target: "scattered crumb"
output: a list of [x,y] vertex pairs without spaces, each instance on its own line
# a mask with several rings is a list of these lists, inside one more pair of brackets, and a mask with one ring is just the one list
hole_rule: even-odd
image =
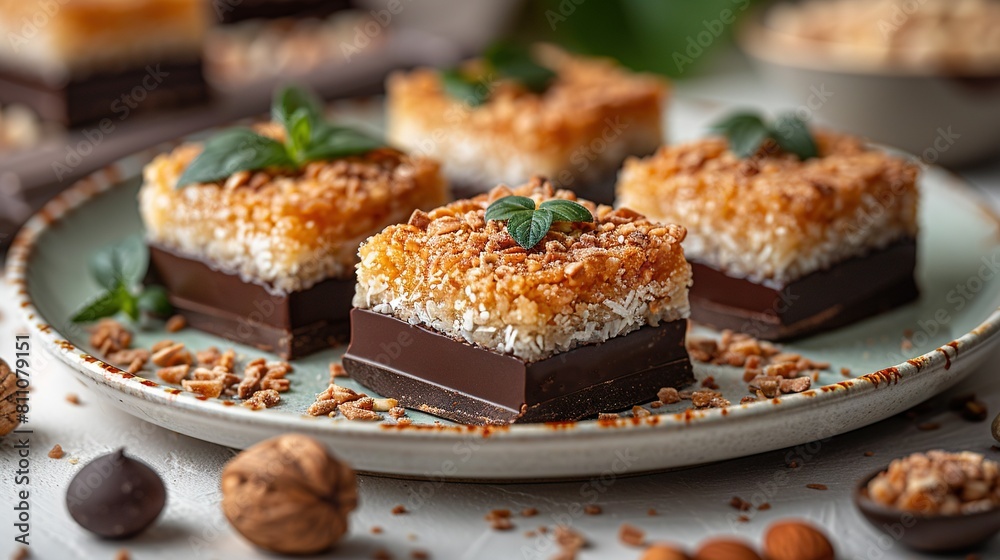
[[785,465],[789,468],[794,469],[799,467],[799,463],[797,461],[793,460],[789,462]]
[[337,378],[348,377],[346,370],[340,363],[332,363],[329,365],[330,381],[333,384]]
[[701,382],[701,386],[704,387],[715,390],[719,390],[719,387],[715,380],[713,376],[708,376]]
[[157,376],[163,381],[172,384],[180,384],[182,380],[187,379],[191,366],[186,364],[181,365],[164,368],[160,368],[157,372]]
[[510,519],[506,517],[491,517],[487,516],[487,520],[489,523],[492,529],[499,531],[508,531],[514,529],[514,526]]
[[772,506],[768,503],[767,502],[760,504],[757,508],[758,511],[765,511],[770,510]]
[[656,509],[651,508],[647,510],[647,515],[650,516],[656,516],[659,514],[658,513]]
[[79,398],[75,393],[68,393],[65,398],[68,403],[76,405],[80,405],[81,403],[80,399]]
[[751,503],[737,496],[734,496],[729,503],[730,506],[740,511],[749,511],[752,507]]
[[30,551],[27,547],[21,546],[14,552],[15,553],[11,556],[11,560],[27,560],[31,555]]
[[921,431],[931,431],[936,430],[940,428],[940,424],[933,422],[926,422],[916,425],[917,429]]
[[428,560],[431,558],[430,553],[424,550],[419,549],[411,551],[411,558],[414,560]]
[[588,515],[599,515],[602,513],[602,509],[599,505],[593,504],[588,504],[583,508],[584,513]]
[[536,516],[539,512],[537,508],[532,507],[528,507],[521,511],[521,517],[532,517]]
[[186,320],[182,315],[174,315],[167,320],[165,324],[165,328],[167,332],[171,333],[175,333],[185,329],[187,325]]
[[273,389],[264,389],[256,392],[248,399],[243,402],[242,405],[253,410],[259,410],[276,406],[280,401],[280,395],[278,391]]
[[587,546],[587,540],[582,534],[565,525],[557,525],[554,530],[554,539],[564,556],[570,558],[574,557],[576,552]]
[[806,484],[806,488],[812,489],[815,490],[824,491],[829,490],[827,486],[823,484],[813,483],[809,483],[811,484]]
[[749,517],[745,515],[740,515],[737,517],[737,521],[741,523],[746,523],[750,521]]
[[380,526],[372,526],[370,530],[372,534],[382,534],[384,531],[382,527]]
[[127,549],[121,548],[123,549],[119,549],[115,557],[115,560],[131,560],[131,555]]
[[615,421],[619,419],[619,415],[615,413],[598,413],[598,421]]
[[872,451],[865,451],[864,454],[864,456],[869,457],[871,457],[875,455],[876,454]]
[[851,371],[850,369],[846,367],[842,367],[840,370],[841,375],[845,377],[850,377],[851,375]]
[[637,547],[643,546],[645,542],[645,534],[643,530],[627,523],[623,523],[620,527],[618,535],[620,541],[627,545]]
[[48,457],[54,459],[60,459],[64,457],[65,453],[63,449],[60,444],[55,444],[53,448],[48,452]]
[[398,504],[390,511],[394,515],[401,515],[406,514],[409,512],[408,511],[404,505],[400,504]]
[[638,418],[648,417],[652,415],[650,411],[646,409],[641,406],[633,406],[632,413],[633,417]]
[[68,460],[68,461],[71,465],[75,465],[79,463],[79,459],[75,457],[73,457]]
[[988,417],[988,408],[986,404],[978,399],[975,394],[968,394],[952,398],[949,402],[949,408],[953,411],[957,412],[962,418],[970,422],[980,422],[985,421]]
[[657,397],[659,401],[665,404],[673,404],[681,401],[681,398],[677,389],[672,387],[663,387],[657,393]]
[[373,560],[392,560],[393,556],[385,549],[379,549],[374,552],[372,556]]
[[913,348],[913,344],[912,343],[908,338],[903,338],[900,345],[901,350],[905,351],[909,351]]

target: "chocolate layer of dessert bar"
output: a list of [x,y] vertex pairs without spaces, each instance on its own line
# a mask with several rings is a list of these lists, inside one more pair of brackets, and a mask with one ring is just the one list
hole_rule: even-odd
[[199,101],[208,95],[201,69],[201,55],[210,17],[203,0],[100,0],[52,2],[49,8],[37,2],[0,0],[0,33],[9,40],[0,42],[0,102],[18,102],[28,104],[44,118],[73,126],[107,117],[123,119],[134,112]]
[[151,281],[163,285],[168,291],[170,302],[192,327],[247,345],[278,354],[285,359],[295,359],[346,341],[349,335],[349,314],[355,286],[354,279],[326,279],[304,290],[277,294],[271,285],[244,281],[239,275],[216,270],[204,262],[186,257],[152,244],[150,248]]
[[354,379],[377,392],[397,398],[402,405],[467,424],[499,424],[578,420],[600,412],[620,410],[650,399],[663,386],[686,386],[695,380],[684,344],[687,322],[680,320],[645,326],[627,336],[613,338],[603,343],[586,345],[540,361],[531,362],[455,340],[434,331],[367,310],[356,309],[351,312],[352,342],[342,361]]
[[[589,200],[610,204],[614,199],[613,178],[626,156],[651,154],[663,141],[662,118],[670,87],[658,77],[630,72],[606,59],[575,56],[548,45],[538,45],[531,53],[536,63],[556,73],[546,91],[535,94],[516,81],[499,79],[491,72],[480,78],[490,89],[490,97],[475,107],[449,93],[438,69],[423,68],[392,75],[387,82],[387,138],[396,145],[442,160],[445,173],[460,193],[482,193],[498,184],[518,185],[539,174],[546,177],[559,188],[570,189]],[[461,68],[471,73],[482,72],[483,61],[474,59]]]
[[352,342],[343,361],[349,374],[364,385],[426,411],[454,420],[479,424],[577,419],[649,401],[660,387],[681,387],[692,380],[684,343],[691,271],[681,249],[684,228],[652,222],[635,213],[578,200],[594,221],[556,222],[538,243],[526,249],[513,239],[504,221],[485,220],[485,210],[493,202],[512,195],[527,197],[537,205],[554,199],[576,201],[572,191],[554,191],[550,183],[537,179],[513,190],[502,186],[472,199],[456,201],[427,213],[415,212],[408,223],[390,226],[366,241],[359,249],[358,284],[352,315]]
[[913,278],[917,235],[917,165],[867,145],[862,139],[817,130],[818,156],[803,160],[780,150],[763,151],[744,159],[731,152],[724,138],[710,138],[662,148],[652,157],[627,161],[618,180],[618,206],[642,212],[654,219],[682,225],[689,231],[684,243],[685,252],[694,268],[694,282],[691,292],[692,318],[714,325],[744,331],[760,338],[783,339],[835,328],[913,300],[918,295]]
[[103,118],[123,118],[133,114],[196,103],[208,99],[209,92],[200,61],[170,62],[118,71],[100,72],[55,83],[39,80],[33,77],[0,70],[0,102],[20,103],[30,107],[43,119],[73,126],[97,121]]
[[883,312],[916,299],[919,293],[914,277],[916,261],[916,241],[907,239],[863,257],[848,259],[828,269],[812,273],[783,285],[765,285],[730,276],[708,265],[692,262],[694,284],[689,295],[692,307],[691,319],[719,328],[727,328],[771,340],[786,340],[842,326]]

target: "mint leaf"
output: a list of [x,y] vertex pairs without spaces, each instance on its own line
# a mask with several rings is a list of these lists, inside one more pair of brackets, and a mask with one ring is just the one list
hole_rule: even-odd
[[181,187],[195,183],[215,182],[226,178],[239,171],[264,169],[270,167],[295,167],[295,163],[286,150],[284,145],[273,139],[263,136],[245,128],[234,128],[222,132],[206,141],[202,153],[191,162],[178,181],[177,186]]
[[461,101],[473,107],[480,106],[488,100],[490,92],[484,83],[480,80],[466,74],[458,69],[447,69],[441,71],[442,86],[448,95]]
[[593,216],[587,208],[573,201],[560,199],[553,199],[542,202],[539,206],[540,209],[545,209],[551,212],[554,217],[554,221],[575,222],[594,222]]
[[297,161],[301,161],[307,149],[311,142],[313,130],[312,118],[306,109],[300,108],[291,116],[291,120],[287,130],[288,140],[287,144],[288,150],[292,156]]
[[151,285],[146,287],[137,300],[137,305],[138,309],[155,316],[164,317],[170,315],[173,309],[169,301],[168,294],[163,286]]
[[796,155],[802,160],[818,156],[818,149],[804,121],[793,114],[784,114],[769,125],[757,113],[744,112],[731,115],[713,124],[711,130],[726,137],[729,143],[729,149],[740,158],[752,157],[768,139],[772,139],[783,151]]
[[495,201],[486,209],[485,218],[489,221],[507,221],[507,229],[512,238],[522,247],[529,250],[534,247],[545,237],[554,221],[593,222],[593,215],[585,207],[573,201],[557,199],[544,201],[536,208],[533,199],[521,196],[507,196]]
[[818,157],[818,148],[808,129],[805,122],[792,113],[787,113],[776,119],[771,128],[771,136],[783,151],[797,155],[802,160]]
[[296,115],[301,113],[307,116],[311,126],[317,125],[323,121],[322,103],[313,93],[308,90],[294,86],[287,86],[277,91],[273,98],[271,111],[272,119],[282,124],[287,131],[291,132]]
[[530,91],[537,93],[545,91],[557,75],[554,71],[535,62],[529,50],[525,48],[505,43],[496,43],[486,50],[483,56],[484,60],[502,77],[517,81],[523,85]]
[[341,158],[356,155],[360,155],[384,146],[383,142],[364,133],[351,128],[326,124],[321,124],[318,129],[314,131],[308,147],[304,151],[302,161],[312,161]]
[[132,236],[119,243],[106,246],[99,250],[90,257],[89,264],[90,272],[99,285],[108,290],[115,290],[119,284],[133,286],[141,282],[148,266],[148,251],[144,242],[139,236]]
[[113,316],[122,309],[121,302],[117,291],[107,291],[89,302],[78,312],[70,319],[74,323],[79,323],[92,322],[102,318]]
[[533,212],[535,209],[535,203],[531,198],[520,196],[507,196],[493,202],[487,209],[485,213],[485,220],[491,220],[502,221],[511,219],[515,216],[527,212]]
[[532,249],[548,232],[553,220],[553,215],[551,211],[539,208],[529,214],[525,213],[517,214],[508,220],[507,229],[516,242],[522,247],[526,249]]

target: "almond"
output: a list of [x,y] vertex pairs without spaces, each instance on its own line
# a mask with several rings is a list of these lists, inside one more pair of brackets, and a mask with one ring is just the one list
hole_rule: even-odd
[[760,555],[752,548],[742,541],[721,538],[709,540],[703,543],[694,556],[694,560],[761,560]]
[[663,544],[657,544],[647,548],[640,560],[690,560],[690,558],[684,551],[669,545]]
[[785,520],[771,525],[764,537],[764,551],[769,560],[835,560],[835,553],[832,545],[823,533],[810,524],[796,520]]

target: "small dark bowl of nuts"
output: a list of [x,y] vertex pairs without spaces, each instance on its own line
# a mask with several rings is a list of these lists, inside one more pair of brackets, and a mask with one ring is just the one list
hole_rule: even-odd
[[972,452],[927,451],[894,460],[890,465],[863,478],[855,489],[854,502],[865,518],[876,528],[908,548],[928,552],[943,552],[967,550],[982,544],[1000,531],[1000,465]]

